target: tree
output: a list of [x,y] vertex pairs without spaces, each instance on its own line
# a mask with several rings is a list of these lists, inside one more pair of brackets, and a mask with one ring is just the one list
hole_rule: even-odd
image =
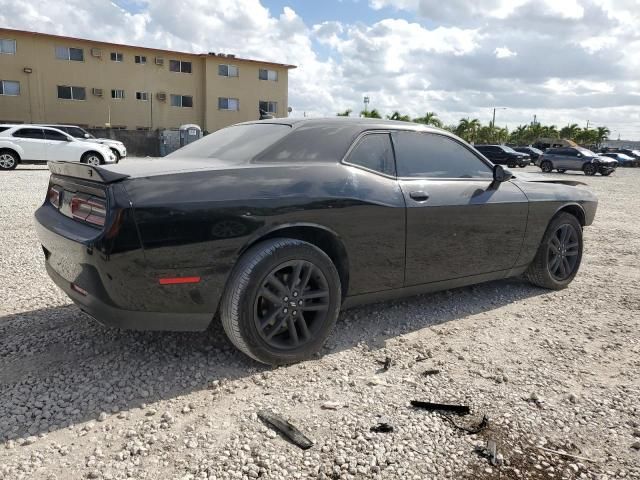
[[349,117],[352,112],[352,109],[348,109],[343,112],[339,112],[335,115],[339,116],[344,117]]
[[413,118],[413,122],[422,124],[426,125],[430,125],[438,127],[442,127],[442,123],[438,116],[435,112],[427,112],[423,117]]
[[469,142],[474,142],[477,136],[477,132],[481,125],[479,120],[475,119],[471,120],[467,117],[460,120],[460,121],[456,129],[456,134],[464,139]]
[[598,148],[608,139],[611,132],[610,131],[607,127],[597,127],[596,132],[596,143]]
[[569,125],[568,126],[561,129],[559,133],[560,137],[566,139],[575,140],[577,136],[581,129],[576,123]]
[[360,112],[361,117],[368,118],[374,118],[379,119],[383,118],[381,116],[376,109],[375,109],[368,111],[364,110]]
[[391,116],[387,116],[387,119],[392,120],[408,122],[411,121],[409,116],[400,114],[397,110]]

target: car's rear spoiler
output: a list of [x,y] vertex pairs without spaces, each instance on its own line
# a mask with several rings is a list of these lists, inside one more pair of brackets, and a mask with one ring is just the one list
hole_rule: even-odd
[[96,166],[92,166],[78,162],[58,161],[48,161],[48,167],[52,174],[77,178],[103,183],[111,183],[119,181],[129,177],[129,175],[115,172]]

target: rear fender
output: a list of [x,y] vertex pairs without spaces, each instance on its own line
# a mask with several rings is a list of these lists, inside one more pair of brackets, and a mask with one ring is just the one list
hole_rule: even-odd
[[17,144],[13,142],[5,140],[0,140],[0,150],[4,149],[8,149],[13,151],[17,153],[21,160],[25,158],[24,153],[24,149]]

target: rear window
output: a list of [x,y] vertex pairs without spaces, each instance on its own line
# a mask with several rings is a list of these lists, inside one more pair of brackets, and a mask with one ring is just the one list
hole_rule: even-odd
[[291,132],[291,126],[280,124],[267,123],[263,124],[252,124],[231,126],[217,131],[166,156],[169,157],[214,158],[227,161],[235,161],[250,160],[270,146]]
[[0,132],[2,132],[7,130],[11,127],[6,127],[0,126]]

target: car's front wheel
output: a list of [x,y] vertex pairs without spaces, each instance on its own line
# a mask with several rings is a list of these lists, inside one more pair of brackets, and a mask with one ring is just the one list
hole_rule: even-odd
[[101,155],[96,152],[87,152],[81,157],[81,162],[90,165],[94,166],[98,166],[104,163],[104,161]]
[[543,161],[540,166],[541,170],[546,173],[550,173],[553,169],[553,166],[551,162],[547,160],[545,161]]
[[338,316],[341,303],[341,283],[337,270],[330,258],[321,250],[312,244],[298,240],[285,238],[276,238],[259,243],[250,249],[240,258],[231,275],[221,302],[220,315],[225,332],[233,344],[244,353],[258,361],[274,365],[293,363],[309,358],[321,349]]
[[593,176],[597,173],[597,169],[596,166],[591,163],[586,163],[583,168],[583,172],[588,176]]
[[529,266],[526,272],[526,276],[530,282],[540,287],[559,290],[565,288],[573,279],[577,273],[581,262],[583,247],[582,227],[576,217],[566,212],[562,212],[553,218],[546,231],[533,261]]
[[600,172],[602,176],[607,176],[612,175],[610,174],[614,172],[610,170],[606,170],[608,171],[602,171]]

